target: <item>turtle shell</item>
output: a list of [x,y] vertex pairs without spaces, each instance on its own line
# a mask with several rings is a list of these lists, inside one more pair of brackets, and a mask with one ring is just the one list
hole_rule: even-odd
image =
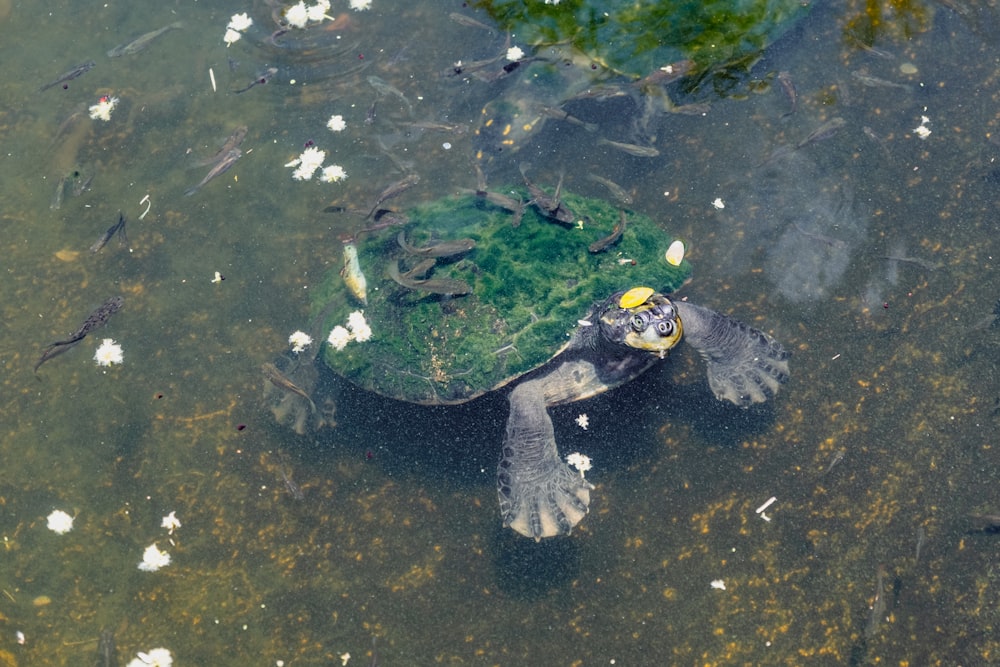
[[517,36],[518,40],[541,46],[567,43],[596,62],[617,72],[636,77],[646,76],[663,66],[685,59],[692,59],[702,71],[755,56],[772,43],[809,10],[812,3],[807,0],[660,0],[652,2],[637,2],[633,0],[563,0],[557,3],[529,2],[522,0],[479,0],[473,4],[484,9],[499,23],[502,29]]
[[[563,193],[560,201],[574,214],[575,225],[557,222],[543,216],[534,206],[527,206],[518,225],[513,213],[471,193],[443,198],[411,209],[406,224],[362,234],[356,242],[357,262],[367,281],[367,304],[362,304],[346,285],[344,271],[331,270],[314,293],[313,314],[322,320],[323,336],[338,326],[346,327],[352,312],[361,310],[372,335],[367,341],[351,340],[340,348],[325,343],[322,357],[332,370],[360,387],[393,398],[424,404],[461,403],[501,386],[548,361],[562,349],[592,305],[621,290],[644,284],[665,293],[677,289],[691,274],[686,260],[676,267],[666,261],[665,253],[674,239],[649,218],[632,211],[623,211],[607,202]],[[456,255],[430,260],[412,250],[465,239],[473,239],[475,246]],[[428,290],[464,284],[469,293],[445,295]],[[528,201],[526,190],[513,188],[507,191]]]

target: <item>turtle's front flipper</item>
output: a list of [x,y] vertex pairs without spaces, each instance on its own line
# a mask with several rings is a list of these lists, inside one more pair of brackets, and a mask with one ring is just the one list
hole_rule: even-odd
[[779,387],[788,377],[788,359],[790,355],[781,344],[766,334],[739,321],[714,311],[685,302],[674,301],[683,326],[684,340],[698,350],[706,362],[710,387],[717,398],[742,406],[765,401],[776,393]]
[[545,394],[546,379],[544,377],[520,383],[512,392],[509,399],[510,409],[501,460],[498,467],[498,491],[504,525],[512,528],[523,535],[537,539],[568,533],[587,513],[592,486],[560,459],[556,446],[552,422],[547,412]]

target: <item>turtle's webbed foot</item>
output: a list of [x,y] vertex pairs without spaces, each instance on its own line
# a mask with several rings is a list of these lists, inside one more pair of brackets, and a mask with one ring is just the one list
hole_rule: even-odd
[[728,316],[685,302],[674,302],[683,323],[685,340],[699,352],[706,362],[710,387],[717,398],[743,407],[765,401],[776,393],[780,385],[788,380],[788,360],[791,355],[780,343],[765,333]]
[[[544,537],[568,534],[575,525],[581,521],[588,511],[590,492],[594,487],[563,462],[557,460],[545,470],[533,466],[531,470],[519,471],[516,458],[507,457],[507,451],[498,468],[498,489],[503,523],[524,536],[539,540]],[[527,479],[518,472],[527,473]]]
[[780,387],[788,378],[788,361],[790,354],[781,344],[766,334],[735,320],[729,319],[729,323],[739,332],[732,340],[741,344],[732,346],[727,355],[710,359],[708,365],[708,376],[710,387],[717,398],[742,406],[763,402],[775,395]]

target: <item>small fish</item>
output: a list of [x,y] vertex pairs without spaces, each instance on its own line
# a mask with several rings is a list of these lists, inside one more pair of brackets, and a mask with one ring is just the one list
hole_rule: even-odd
[[590,132],[595,132],[600,128],[597,124],[584,121],[558,107],[541,106],[537,108],[541,114],[549,118],[566,122],[579,126]]
[[433,121],[412,121],[414,122],[401,123],[401,125],[427,131],[435,131],[460,135],[465,134],[469,128],[465,125],[456,123],[452,123]]
[[495,28],[479,21],[473,18],[456,12],[449,13],[449,18],[456,23],[462,26],[475,28],[490,32],[496,32]]
[[[298,501],[306,499],[299,485],[281,468],[280,473],[284,482],[286,489],[293,498]],[[315,406],[313,406],[314,412],[315,410]]]
[[985,529],[1000,529],[1000,514],[978,514],[974,513],[967,516],[981,523]]
[[118,45],[107,52],[107,57],[112,58],[119,57],[125,55],[134,55],[144,50],[156,39],[165,33],[183,27],[183,22],[176,22],[156,30],[146,33],[131,41]]
[[427,246],[419,248],[411,245],[406,241],[405,230],[397,235],[397,241],[399,245],[408,255],[439,258],[446,257],[450,257],[468,252],[475,248],[476,244],[475,240],[470,238],[437,242]]
[[832,137],[842,128],[846,126],[846,121],[840,117],[834,117],[817,128],[806,137],[795,145],[796,150],[812,144]]
[[118,667],[118,663],[115,639],[113,631],[106,629],[101,632],[98,643],[98,662],[101,667]]
[[232,91],[236,94],[240,94],[247,91],[256,86],[268,83],[278,71],[278,69],[274,67],[268,67],[257,75],[247,86],[238,90]]
[[687,75],[694,67],[694,61],[685,59],[659,68],[650,74],[634,82],[632,86],[642,89],[652,86],[662,86],[673,82]]
[[926,533],[923,526],[918,526],[916,533],[917,539],[916,538],[915,559],[914,564],[920,563],[919,562],[922,550],[926,542]]
[[920,258],[913,257],[902,255],[882,255],[881,258],[886,260],[911,264],[922,268],[928,271],[933,271],[942,268],[940,264],[931,262]]
[[913,89],[910,85],[898,83],[876,77],[866,75],[860,71],[855,70],[851,74],[853,78],[866,87],[872,87],[895,88],[909,92]]
[[120,295],[110,298],[90,314],[79,328],[64,340],[56,341],[48,345],[34,367],[34,373],[44,363],[54,357],[67,351],[82,340],[95,329],[107,323],[111,316],[120,310],[124,304],[124,299]]
[[463,190],[479,198],[484,199],[490,203],[498,207],[513,213],[512,226],[515,228],[519,227],[523,214],[526,203],[521,199],[511,197],[498,193],[482,189],[477,191]]
[[74,79],[80,76],[96,66],[95,62],[91,60],[76,66],[58,77],[57,79],[39,88],[40,93],[50,88],[60,84]]
[[127,237],[125,229],[126,222],[126,218],[120,211],[118,221],[105,231],[90,248],[90,252],[94,254],[101,250],[110,240],[117,233],[121,244],[127,243]]
[[299,396],[308,402],[312,413],[315,414],[317,410],[315,405],[308,393],[292,381],[285,375],[272,363],[264,363],[261,367],[265,379],[278,388],[289,392]]
[[610,180],[595,174],[588,174],[588,179],[605,186],[611,193],[613,197],[622,205],[629,206],[633,203],[633,198],[623,187]]
[[587,100],[604,101],[615,98],[628,96],[629,92],[623,87],[612,85],[599,85],[584,90],[568,98],[564,103],[579,100]]
[[211,180],[229,170],[242,155],[242,151],[238,148],[234,148],[227,153],[208,173],[199,183],[186,191],[184,196],[192,196]]
[[705,116],[711,109],[711,105],[708,103],[690,103],[692,104],[678,105],[672,105],[667,109],[670,113],[693,116]]
[[598,144],[606,145],[631,155],[639,157],[657,157],[660,153],[655,147],[613,141],[605,138],[598,139]]
[[363,304],[367,306],[367,282],[360,265],[356,246],[352,243],[345,243],[343,250],[344,265],[340,272],[343,279],[351,294],[359,301]]
[[60,179],[57,184],[56,190],[50,203],[50,210],[57,210],[61,208],[67,183],[68,176],[64,175]]
[[459,296],[470,293],[471,287],[465,281],[449,279],[408,279],[403,277],[399,271],[398,261],[394,261],[389,264],[388,270],[390,278],[398,284],[411,290],[428,292],[435,294]]
[[399,195],[418,184],[420,180],[419,174],[410,174],[402,179],[387,186],[377,197],[370,211],[365,217],[367,219],[372,217],[381,204],[390,199]]
[[422,279],[426,278],[428,273],[433,269],[437,262],[436,258],[429,257],[418,262],[415,266],[404,273],[401,274],[402,278],[410,280],[415,279]]
[[786,71],[782,71],[777,74],[777,79],[782,89],[789,101],[789,110],[782,115],[782,119],[794,113],[797,109],[797,92],[790,74]]
[[864,126],[862,129],[866,137],[880,146],[888,160],[892,161],[892,156],[886,141],[881,137],[870,127]]
[[864,633],[866,638],[872,638],[878,630],[887,610],[887,605],[885,587],[885,579],[888,575],[884,566],[879,565],[877,572],[877,583],[875,597],[872,603],[870,617],[865,627]]
[[559,196],[563,179],[561,175],[554,194],[550,195],[530,181],[525,174],[529,165],[520,165],[520,171],[532,198],[529,203],[534,204],[545,216],[566,224],[573,224],[575,220],[575,214],[562,204]]
[[393,96],[398,98],[404,103],[408,111],[412,116],[412,104],[401,91],[377,76],[372,75],[367,78],[368,83],[376,90],[380,98],[383,97]]
[[613,245],[620,239],[626,228],[627,221],[627,217],[624,211],[620,211],[620,219],[613,229],[610,235],[591,244],[588,249],[590,253],[594,254],[602,252],[606,250]]
[[842,462],[846,454],[846,450],[842,449],[837,451],[831,459],[829,463],[824,472],[824,475],[828,474],[831,470],[841,462]]
[[793,221],[792,225],[803,235],[807,237],[815,240],[834,248],[842,248],[846,246],[846,242],[817,232],[810,231],[802,227],[797,221]]
[[206,166],[210,164],[217,164],[223,160],[232,150],[240,147],[248,132],[248,127],[239,125],[227,139],[223,145],[212,157],[197,161],[193,166]]

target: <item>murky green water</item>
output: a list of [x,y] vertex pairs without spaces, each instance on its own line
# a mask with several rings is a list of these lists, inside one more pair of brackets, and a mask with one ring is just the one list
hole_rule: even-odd
[[[322,211],[327,206],[366,208],[384,186],[414,169],[422,182],[389,205],[400,208],[475,185],[471,164],[481,107],[507,85],[441,73],[502,52],[504,36],[449,20],[451,10],[488,20],[456,3],[375,1],[368,12],[333,3],[333,22],[265,44],[273,25],[265,3],[108,4],[0,2],[0,56],[5,71],[0,123],[2,437],[0,451],[0,665],[64,665],[96,661],[100,631],[113,630],[121,664],[159,645],[171,649],[177,665],[330,665],[349,652],[351,665],[984,664],[1000,651],[997,536],[968,515],[1000,513],[996,484],[1000,333],[989,327],[996,298],[998,163],[997,7],[958,3],[824,4],[764,55],[745,100],[671,91],[677,104],[711,102],[704,115],[657,113],[641,128],[632,98],[576,101],[567,108],[598,130],[556,120],[488,165],[490,183],[513,182],[526,162],[534,178],[590,196],[608,196],[590,172],[624,185],[638,209],[689,241],[695,278],[683,295],[763,327],[794,351],[791,381],[767,409],[746,412],[717,405],[690,350],[614,394],[552,411],[561,450],[586,452],[595,461],[593,510],[571,537],[533,544],[500,527],[494,478],[507,401],[495,395],[458,408],[417,408],[342,388],[334,428],[301,438],[275,424],[263,399],[260,366],[287,349],[287,335],[308,325],[309,290],[341,262],[341,239],[359,231],[359,217]],[[74,349],[31,372],[45,345],[76,329],[92,309],[119,293],[126,307]],[[349,174],[341,183],[295,182],[286,166],[311,140]],[[249,128],[238,163],[190,198],[183,195],[210,167],[197,167],[241,124]],[[106,50],[177,19],[185,23],[136,55],[109,59]],[[122,210],[129,217],[127,245],[114,239],[96,256],[87,250]],[[227,49],[222,40],[230,15],[244,10],[256,21],[248,36]],[[121,98],[109,122],[70,116],[105,95]],[[104,336],[123,345],[123,365],[99,369],[92,356]],[[826,120],[846,121],[835,135],[770,159],[780,145],[796,146]],[[597,143],[598,137],[657,146],[660,156],[640,159]],[[51,207],[59,178],[79,172],[91,186]],[[144,549],[155,542],[173,561],[157,573],[138,570]],[[76,516],[73,531],[60,536],[45,527],[55,508]],[[39,86],[92,58],[93,70],[42,93]],[[406,95],[378,99],[369,78],[376,75]],[[787,71],[798,93],[794,111],[776,78]],[[270,65],[279,73],[268,83],[234,95]],[[447,131],[417,129],[406,123],[431,120],[456,124]],[[324,127],[331,114],[342,114],[348,127],[336,135]],[[160,522],[172,510],[183,525],[170,535]],[[288,491],[283,474],[302,487],[301,501]],[[573,420],[585,411],[592,427],[582,432]],[[754,511],[773,495],[766,522]]]

